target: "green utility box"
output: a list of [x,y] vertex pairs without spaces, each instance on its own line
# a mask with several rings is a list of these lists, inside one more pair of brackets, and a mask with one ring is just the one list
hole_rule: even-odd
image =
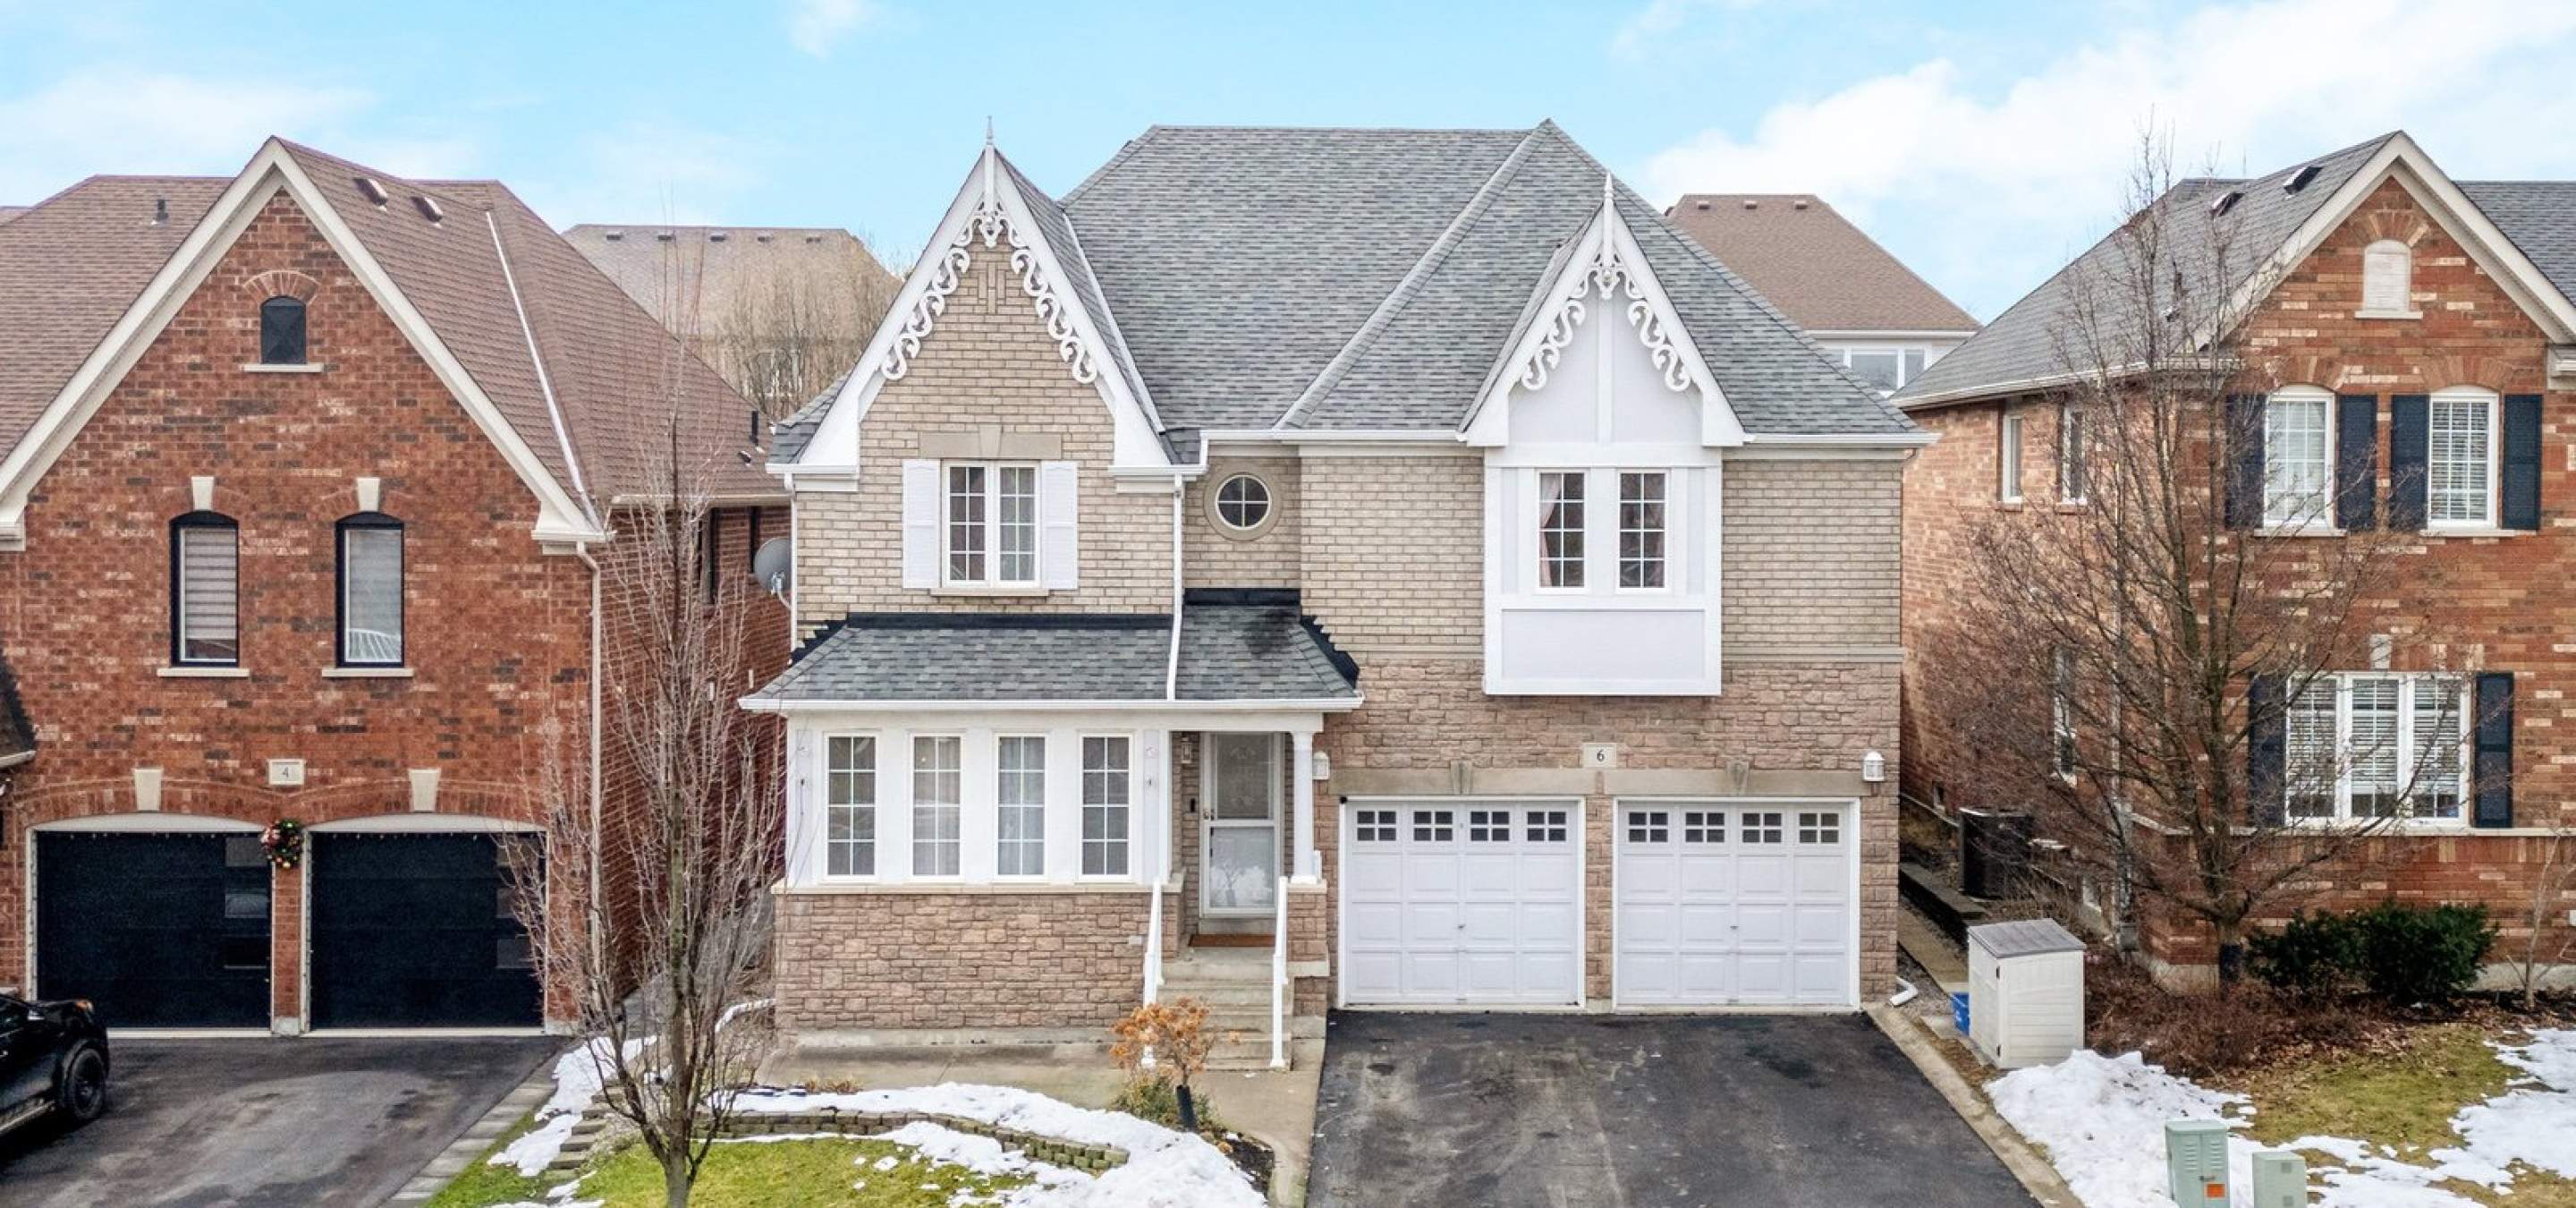
[[2224,1120],[2169,1120],[2165,1126],[2170,1195],[2178,1208],[2231,1208],[2228,1174],[2228,1143],[2231,1130]]
[[2254,1208],[2306,1208],[2309,1203],[2306,1166],[2303,1157],[2287,1149],[2256,1152],[2251,1161],[2250,1179]]

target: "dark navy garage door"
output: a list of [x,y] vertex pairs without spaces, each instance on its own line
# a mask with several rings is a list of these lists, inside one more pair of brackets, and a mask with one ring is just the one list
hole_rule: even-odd
[[40,998],[90,998],[109,1027],[268,1027],[270,979],[270,868],[257,835],[40,832],[37,838],[37,993]]
[[517,920],[513,891],[490,835],[325,833],[311,836],[311,1004],[316,1028],[534,1026],[541,1022],[540,996],[527,935]]

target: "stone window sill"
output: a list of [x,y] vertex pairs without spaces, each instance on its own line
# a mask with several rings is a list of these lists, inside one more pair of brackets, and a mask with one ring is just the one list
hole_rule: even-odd
[[174,665],[157,668],[157,675],[168,678],[245,679],[250,675],[247,668],[239,666],[215,665]]
[[414,677],[414,670],[407,666],[336,666],[322,669],[321,674],[325,679],[408,679]]
[[933,597],[990,598],[1029,598],[1042,597],[1048,594],[1048,589],[1038,586],[1009,585],[1005,586],[981,586],[966,584],[947,584],[932,590]]
[[2427,537],[2467,538],[2512,538],[2538,535],[2533,530],[2517,530],[2480,526],[2462,526],[2456,527],[2428,525],[2421,533]]
[[2357,310],[2352,316],[2357,319],[2368,320],[2411,320],[2423,318],[2420,310],[2409,309],[2401,311],[2367,310]]
[[2288,525],[2284,526],[2267,526],[2255,530],[2254,536],[2277,539],[2320,538],[2339,538],[2347,535],[2343,529],[2328,525]]
[[326,365],[321,363],[272,364],[260,363],[246,363],[238,367],[242,372],[253,373],[286,374],[319,374],[325,370]]
[[776,891],[782,895],[985,895],[1148,894],[1148,886],[1137,882],[1024,882],[963,883],[951,881],[875,882],[869,881],[829,881],[807,884],[781,884]]

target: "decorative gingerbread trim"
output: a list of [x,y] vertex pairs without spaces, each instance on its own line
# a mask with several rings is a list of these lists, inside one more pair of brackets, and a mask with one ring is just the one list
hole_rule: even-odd
[[1006,242],[1011,249],[1009,262],[1060,354],[1078,384],[1093,385],[1099,372],[1092,351],[1075,329],[1069,307],[1043,272],[1042,261],[1004,207],[997,178],[995,156],[989,148],[984,158],[981,194],[967,221],[940,255],[933,275],[909,312],[883,360],[883,375],[886,381],[901,381],[961,280],[972,256],[972,245],[979,240],[987,250]]

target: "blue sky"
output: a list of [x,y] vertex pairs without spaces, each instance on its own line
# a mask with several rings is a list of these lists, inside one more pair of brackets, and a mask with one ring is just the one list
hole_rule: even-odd
[[2560,78],[2576,37],[2576,2],[2305,0],[2197,4],[2128,0],[1920,5],[1802,0],[1622,0],[1616,3],[936,4],[921,0],[751,0],[721,5],[146,3],[0,0],[0,202],[31,202],[91,172],[231,173],[273,131],[403,174],[501,177],[557,224],[667,220],[849,226],[901,256],[915,250],[970,162],[989,114],[1003,146],[1047,189],[1065,190],[1150,122],[1521,127],[1550,116],[1659,203],[1685,190],[1820,192],[1980,317],[1990,317],[2114,221],[2139,130],[2166,131],[2185,166],[2264,170],[2403,125],[2457,177],[2576,177],[2576,95]]

